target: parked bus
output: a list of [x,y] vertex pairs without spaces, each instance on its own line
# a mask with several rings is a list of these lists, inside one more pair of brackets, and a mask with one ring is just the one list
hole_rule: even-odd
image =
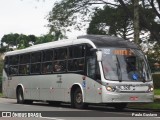
[[3,74],[3,93],[5,97],[12,98],[16,98],[18,103],[22,104],[27,103],[31,103],[34,101],[45,101],[51,104],[59,104],[63,102],[71,103],[71,106],[77,108],[83,108],[90,104],[98,104],[111,105],[118,109],[122,109],[126,107],[127,103],[135,103],[144,102],[146,103],[153,102],[153,83],[150,70],[145,56],[143,53],[136,45],[121,38],[105,36],[106,35],[86,35],[84,36],[80,36],[76,39],[70,40],[63,40],[37,45],[32,46],[25,49],[8,52],[5,55]]

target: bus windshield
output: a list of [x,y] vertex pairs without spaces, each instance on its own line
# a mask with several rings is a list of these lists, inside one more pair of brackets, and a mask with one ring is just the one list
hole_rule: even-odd
[[144,55],[143,54],[140,50],[125,48],[102,48],[102,54],[103,52],[102,58],[102,62],[103,70],[105,78],[105,79],[109,80],[122,81],[141,81],[143,82],[152,80],[151,79],[151,77],[149,68]]

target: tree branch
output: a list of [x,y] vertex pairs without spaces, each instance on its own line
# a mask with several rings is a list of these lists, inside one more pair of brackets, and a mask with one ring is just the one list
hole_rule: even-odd
[[[149,30],[156,40],[156,41],[160,42],[160,38],[159,34],[155,33],[151,24],[148,23],[146,18],[145,14],[141,14],[140,16],[142,17],[139,19],[142,19],[142,23],[140,20],[140,24],[143,26],[147,26],[145,27]],[[122,6],[129,17],[133,18],[132,14],[131,13],[127,7],[126,6],[123,0],[118,0],[119,2]]]
[[160,11],[160,0],[156,0],[158,4],[159,8]]
[[154,0],[149,1],[151,0],[148,0],[148,1],[152,7],[152,8],[158,17],[160,18],[160,15],[154,5]]

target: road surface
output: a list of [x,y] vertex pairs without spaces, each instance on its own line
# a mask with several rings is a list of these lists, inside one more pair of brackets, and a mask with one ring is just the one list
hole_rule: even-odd
[[16,103],[16,99],[12,99],[0,98],[0,116],[1,116],[0,120],[113,120],[126,120],[131,119],[135,120],[139,119],[141,120],[160,119],[160,111],[145,110],[131,109],[126,109],[119,111],[114,109],[114,108],[103,106],[96,106],[90,105],[89,108],[82,110],[70,108],[70,105],[68,104],[63,104],[59,106],[55,107],[56,106],[51,106],[48,104],[44,102],[33,102],[35,103],[29,105],[25,104],[18,104]]

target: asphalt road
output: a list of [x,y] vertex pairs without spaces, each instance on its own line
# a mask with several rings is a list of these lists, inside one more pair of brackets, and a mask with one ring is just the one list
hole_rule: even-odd
[[51,106],[48,104],[44,102],[34,102],[34,103],[30,105],[24,104],[17,104],[15,99],[12,99],[0,98],[0,120],[113,120],[126,120],[131,119],[135,120],[139,119],[142,120],[160,119],[160,111],[145,110],[131,109],[126,109],[122,111],[118,111],[112,108],[111,108],[104,106],[89,106],[89,108],[82,110],[70,108],[70,105],[68,104],[63,104],[59,106],[55,107],[56,106]]

